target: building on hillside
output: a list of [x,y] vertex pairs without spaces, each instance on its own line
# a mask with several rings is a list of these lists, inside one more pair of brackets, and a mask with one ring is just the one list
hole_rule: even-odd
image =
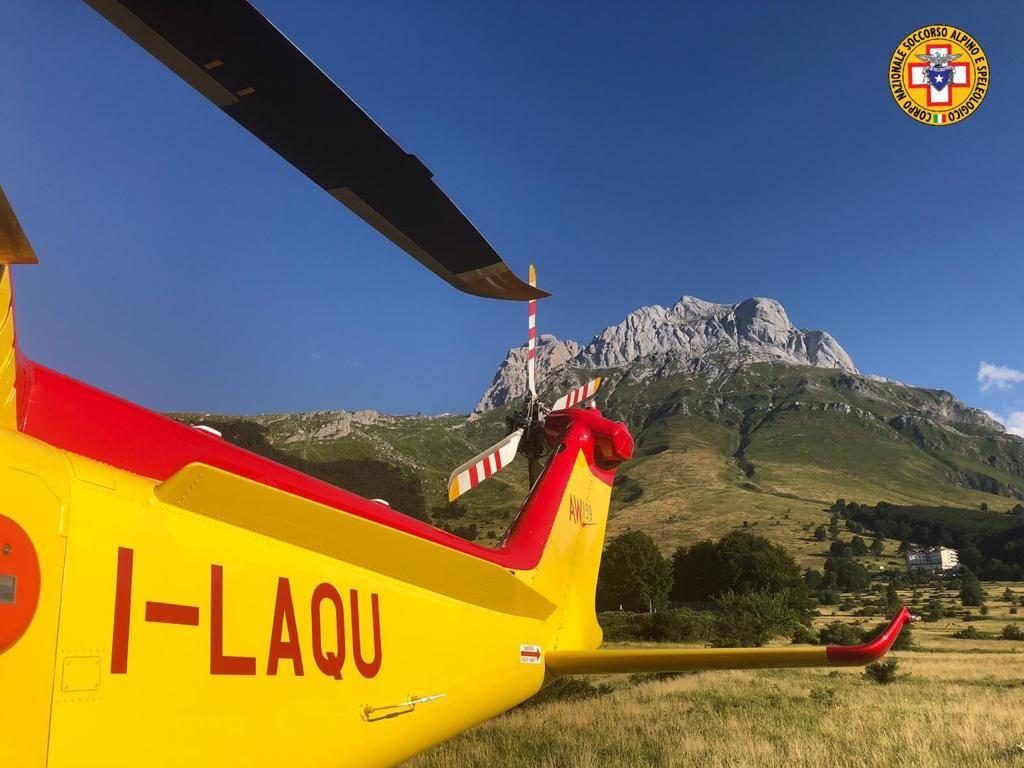
[[906,552],[907,569],[909,573],[926,573],[939,574],[955,572],[959,569],[959,556],[957,550],[942,546],[937,546],[921,549],[911,549]]

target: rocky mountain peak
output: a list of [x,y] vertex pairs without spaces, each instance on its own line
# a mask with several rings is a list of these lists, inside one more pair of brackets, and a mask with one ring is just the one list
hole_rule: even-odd
[[685,295],[668,310],[658,306],[644,307],[632,313],[620,324],[606,329],[588,344],[573,363],[579,367],[612,368],[626,367],[642,361],[668,366],[667,372],[709,373],[737,364],[756,362],[778,362],[857,371],[852,360],[833,337],[823,331],[807,331],[794,327],[781,303],[768,298],[751,298],[737,304],[716,304]]
[[[684,295],[670,308],[655,305],[642,307],[632,312],[619,324],[605,329],[583,347],[571,341],[562,341],[543,335],[538,348],[538,376],[542,382],[569,369],[623,369],[641,366],[664,375],[680,373],[713,376],[740,365],[759,362],[779,362],[796,365],[841,369],[853,373],[858,372],[851,358],[833,337],[824,331],[798,329],[790,320],[784,308],[778,301],[768,298],[751,298],[736,304],[720,304]],[[509,351],[477,407],[477,411],[485,411],[522,397],[526,390],[526,346]]]
[[[476,407],[476,412],[482,412],[496,408],[521,398],[526,394],[528,388],[527,373],[527,345],[509,350],[486,391]],[[538,380],[542,382],[554,371],[561,368],[579,353],[580,345],[572,340],[563,341],[550,334],[541,334],[537,339],[536,371]]]

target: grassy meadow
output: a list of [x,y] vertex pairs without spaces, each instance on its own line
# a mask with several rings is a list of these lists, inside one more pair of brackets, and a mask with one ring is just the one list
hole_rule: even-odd
[[[952,633],[972,625],[982,634],[997,637],[1007,623],[1024,624],[1001,597],[1007,586],[1024,597],[1024,584],[987,584],[988,615],[967,622],[953,592],[936,587],[923,587],[919,601],[939,597],[961,616],[913,625],[914,650],[890,654],[899,661],[897,680],[884,686],[864,678],[860,668],[706,672],[659,678],[651,676],[580,678],[566,687],[566,695],[515,709],[406,763],[406,768],[559,768],[717,766],[762,766],[800,768],[880,766],[982,768],[1024,766],[1024,641],[993,639],[956,639]],[[872,627],[881,617],[857,617],[826,607],[816,622],[820,626],[840,619]],[[909,603],[913,598],[909,591],[901,596]]]

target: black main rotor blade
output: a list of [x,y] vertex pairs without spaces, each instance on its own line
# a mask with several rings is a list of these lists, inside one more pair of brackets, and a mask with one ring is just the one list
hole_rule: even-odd
[[[0,188],[0,275],[3,271],[3,265],[22,264],[38,264],[38,259],[23,230],[1,186]],[[0,307],[0,311],[6,312],[7,307]],[[0,327],[4,323],[0,319]]]
[[432,174],[418,158],[406,152],[347,95],[246,0],[85,0],[88,4],[295,167],[425,266],[462,291],[484,297],[525,300],[549,295],[520,280],[458,208],[432,180]]

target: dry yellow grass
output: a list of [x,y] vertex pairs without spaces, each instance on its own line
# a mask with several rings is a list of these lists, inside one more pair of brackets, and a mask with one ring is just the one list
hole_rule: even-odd
[[[635,683],[623,678],[601,678],[615,686],[613,693],[579,701],[562,701],[511,711],[407,763],[405,768],[595,768],[607,766],[630,768],[701,766],[716,768],[755,766],[768,768],[887,767],[1024,768],[1024,642],[952,639],[952,632],[967,625],[952,619],[913,627],[919,650],[893,654],[899,661],[899,680],[884,687],[864,679],[859,669],[697,673],[666,680]],[[998,598],[1005,585],[988,585],[990,617],[974,623],[981,631],[995,633],[1008,622],[1018,620]],[[823,624],[838,618],[829,614],[818,620]]]

